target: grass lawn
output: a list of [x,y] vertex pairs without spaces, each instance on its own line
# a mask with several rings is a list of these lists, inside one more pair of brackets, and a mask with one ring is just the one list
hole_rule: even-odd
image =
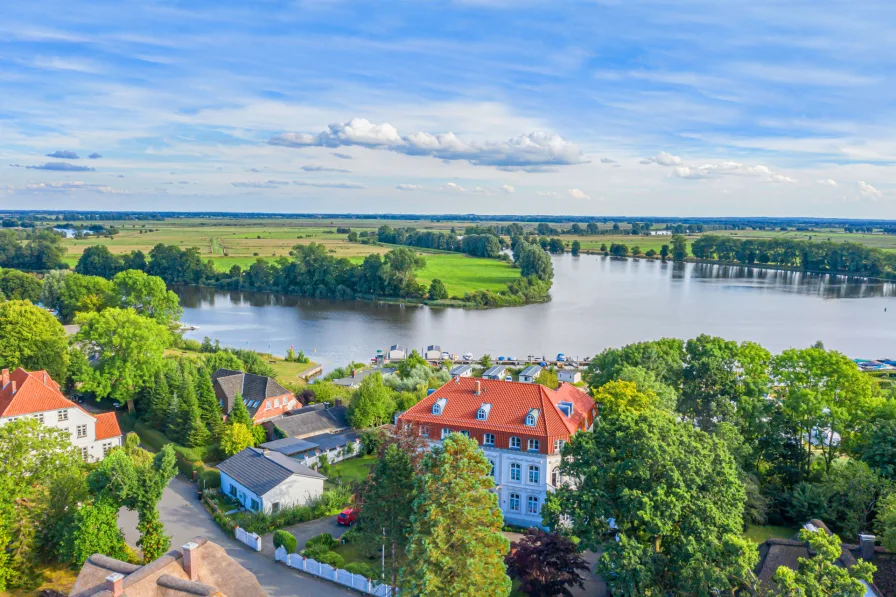
[[377,459],[375,455],[368,455],[348,459],[331,466],[328,477],[332,479],[337,477],[342,479],[346,483],[364,480],[367,476],[370,469],[375,463]]
[[520,278],[519,270],[512,267],[507,263],[499,260],[470,257],[462,254],[452,253],[429,254],[423,253],[426,260],[426,267],[417,274],[418,283],[429,285],[433,279],[441,279],[445,285],[449,295],[461,297],[466,293],[481,290],[501,291],[506,289],[506,284]]
[[[287,361],[280,357],[269,355],[263,355],[264,360],[271,365],[275,372],[275,379],[282,385],[289,383],[301,385],[305,383],[298,375],[319,365],[311,360],[307,363],[300,363]],[[196,359],[201,358],[202,353],[178,349],[169,349],[164,352],[168,356],[176,356],[194,358]]]
[[52,566],[39,565],[36,570],[37,574],[35,578],[29,579],[28,583],[35,588],[29,589],[11,589],[1,594],[5,597],[33,597],[43,590],[48,589],[55,590],[67,595],[73,587],[79,571],[77,571],[61,565],[50,565]]
[[789,527],[769,525],[748,525],[747,529],[744,533],[744,537],[755,543],[760,544],[771,538],[776,538],[789,539],[799,530]]

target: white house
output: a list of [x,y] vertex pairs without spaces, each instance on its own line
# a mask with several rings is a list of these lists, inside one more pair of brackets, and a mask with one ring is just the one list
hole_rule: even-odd
[[456,365],[450,369],[450,375],[453,377],[472,377],[473,371],[473,367],[470,365]]
[[428,345],[424,351],[423,357],[427,360],[432,361],[438,361],[441,359],[442,353],[441,347],[438,345]]
[[507,523],[527,527],[542,526],[541,509],[548,495],[561,481],[558,468],[564,443],[577,431],[591,429],[597,409],[592,398],[574,386],[563,384],[556,391],[537,384],[462,378],[456,377],[401,415],[397,423],[436,444],[453,433],[460,433],[476,440],[491,463],[500,507]]
[[581,372],[577,370],[567,369],[562,369],[558,371],[558,380],[561,382],[571,383],[573,384],[582,382],[582,377]]
[[283,454],[256,448],[247,448],[217,465],[221,475],[221,491],[240,503],[247,509],[254,512],[275,513],[286,507],[305,504],[312,500],[320,497],[323,492],[325,477],[301,463]]
[[66,398],[60,391],[60,386],[44,371],[27,372],[20,367],[11,372],[7,369],[0,371],[0,426],[21,418],[35,418],[45,426],[63,429],[70,434],[71,442],[80,453],[83,460],[89,462],[101,460],[111,449],[122,445],[122,434],[115,413],[111,412],[94,415]]
[[407,348],[405,346],[396,344],[391,346],[387,352],[386,357],[389,360],[402,360],[406,358],[408,354]]
[[672,232],[668,230],[652,230],[648,233],[653,236],[671,236]]
[[494,365],[486,370],[482,375],[482,379],[498,380],[502,380],[505,378],[507,369],[504,365]]
[[524,383],[534,383],[542,371],[542,367],[538,365],[530,365],[520,372],[518,376],[518,381]]

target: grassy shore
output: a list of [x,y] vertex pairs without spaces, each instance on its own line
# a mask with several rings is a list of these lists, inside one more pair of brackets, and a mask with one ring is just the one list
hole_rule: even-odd
[[[274,369],[276,381],[282,385],[289,384],[304,385],[304,380],[299,377],[299,375],[319,365],[318,363],[311,361],[304,363],[291,362],[277,356],[262,354],[262,358]],[[165,355],[195,358],[199,358],[202,353],[180,349],[167,349]]]

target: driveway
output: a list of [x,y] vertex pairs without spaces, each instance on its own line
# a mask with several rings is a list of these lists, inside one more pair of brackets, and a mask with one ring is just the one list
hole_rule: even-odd
[[[329,516],[285,528],[283,529],[294,535],[297,540],[297,549],[300,551],[304,546],[308,539],[324,533],[328,533],[335,538],[338,538],[349,529],[336,523],[336,516]],[[275,550],[273,546],[273,533],[268,533],[262,537],[262,553],[272,558]]]
[[[197,498],[195,486],[179,475],[174,478],[166,489],[159,504],[160,518],[172,540],[172,548],[179,548],[197,535],[203,536],[223,547],[235,561],[254,574],[270,597],[344,597],[358,594],[332,584],[299,573],[273,560],[270,536],[264,537],[265,551],[270,551],[270,555],[253,551],[220,529]],[[134,547],[139,536],[136,530],[137,518],[135,513],[124,510],[119,514],[119,526],[124,532],[128,543]],[[338,526],[328,518],[296,526],[304,528],[296,533],[306,537],[300,540],[300,546],[308,538],[321,532],[329,532],[327,523]]]

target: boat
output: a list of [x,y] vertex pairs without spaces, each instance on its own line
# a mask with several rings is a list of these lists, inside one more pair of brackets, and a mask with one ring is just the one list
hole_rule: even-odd
[[468,352],[463,355],[464,360],[473,360],[473,354]]
[[558,353],[557,358],[556,357],[557,362],[563,362],[567,359],[566,358],[564,353]]

